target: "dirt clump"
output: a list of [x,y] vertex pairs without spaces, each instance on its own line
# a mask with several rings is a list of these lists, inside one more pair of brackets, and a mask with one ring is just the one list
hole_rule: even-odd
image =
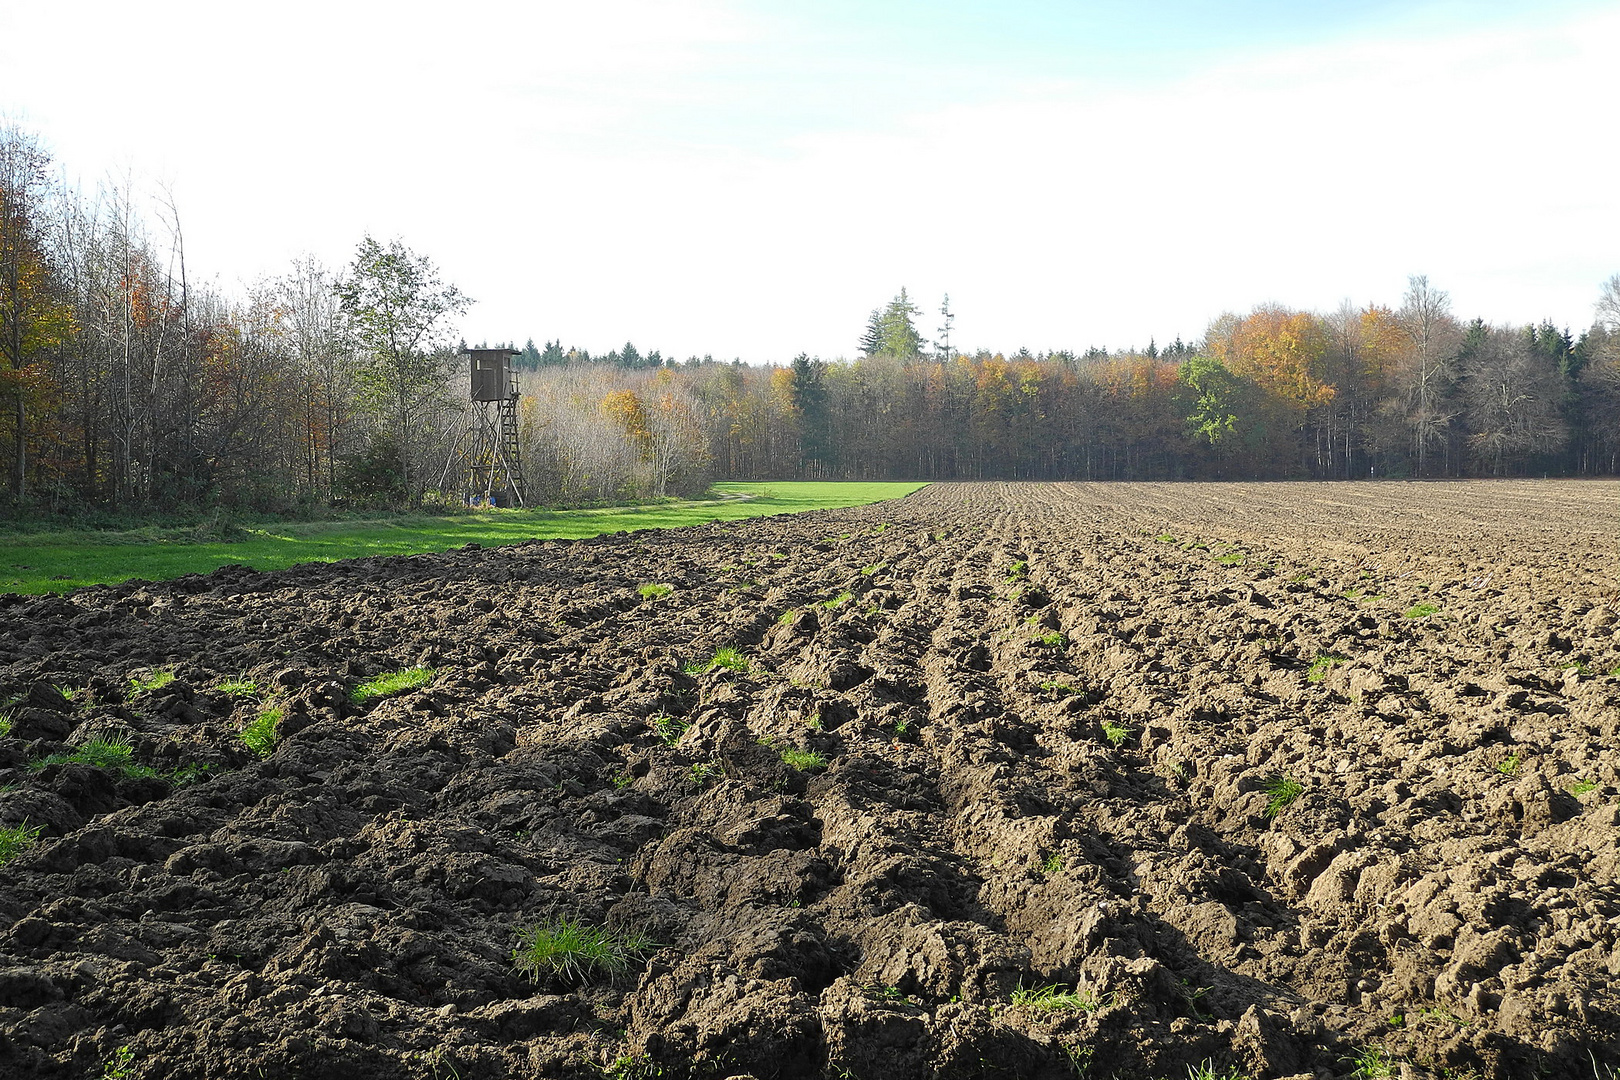
[[[0,870],[0,1074],[20,1077],[307,1078],[732,1077],[1181,1077],[1197,1065],[1246,1077],[1601,1077],[1620,1067],[1620,599],[1617,483],[933,485],[899,502],[730,524],[256,572],[246,568],[8,603],[0,613],[0,682],[11,730],[0,742],[0,826],[38,831]],[[597,931],[598,953],[519,965],[513,950],[563,925]]]

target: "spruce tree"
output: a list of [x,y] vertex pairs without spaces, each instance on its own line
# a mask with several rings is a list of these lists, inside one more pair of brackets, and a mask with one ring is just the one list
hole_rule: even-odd
[[902,358],[913,358],[921,354],[922,340],[912,319],[920,311],[909,299],[906,289],[902,288],[901,292],[886,307],[878,320],[879,342],[878,352]]
[[880,309],[873,309],[871,313],[866,327],[860,340],[860,350],[863,356],[871,357],[876,355],[882,350],[883,340]]
[[531,371],[536,370],[540,363],[540,354],[531,336],[526,342],[525,346],[515,359],[516,366],[521,369]]
[[826,388],[824,380],[827,364],[802,352],[791,362],[792,378],[790,391],[794,407],[799,414],[801,430],[800,445],[802,471],[808,475],[826,475],[831,469],[831,430]]

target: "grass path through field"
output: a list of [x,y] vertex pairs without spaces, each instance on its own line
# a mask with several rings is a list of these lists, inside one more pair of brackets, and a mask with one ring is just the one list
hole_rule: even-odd
[[527,540],[584,538],[617,531],[666,528],[810,510],[860,505],[905,496],[925,485],[918,483],[779,482],[717,482],[718,499],[584,510],[492,510],[449,516],[413,516],[364,521],[282,523],[246,529],[249,538],[239,542],[156,539],[137,533],[26,534],[0,538],[0,591],[29,594],[64,591],[90,584],[112,584],[135,578],[164,580],[238,563],[267,571],[315,561],[442,551],[472,542],[490,546]]

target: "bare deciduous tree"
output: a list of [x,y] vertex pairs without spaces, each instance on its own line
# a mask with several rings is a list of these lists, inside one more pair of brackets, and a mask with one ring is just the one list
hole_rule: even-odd
[[1410,341],[1410,350],[1403,365],[1404,396],[1403,413],[1410,428],[1418,476],[1427,475],[1429,451],[1437,444],[1444,445],[1454,412],[1448,408],[1448,400],[1455,376],[1453,365],[1457,328],[1450,314],[1449,294],[1430,286],[1426,275],[1411,276],[1398,318]]
[[1475,457],[1492,475],[1506,474],[1518,459],[1555,450],[1567,434],[1557,406],[1564,387],[1562,374],[1531,349],[1523,331],[1491,328],[1471,351],[1462,390],[1469,430],[1468,446]]

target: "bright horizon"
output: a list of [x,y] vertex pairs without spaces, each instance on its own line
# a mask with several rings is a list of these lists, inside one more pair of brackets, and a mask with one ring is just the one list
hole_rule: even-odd
[[1397,305],[1412,273],[1449,292],[1458,317],[1588,328],[1601,281],[1620,271],[1620,221],[1611,184],[1620,160],[1604,110],[1620,40],[1620,12],[1598,3],[1242,3],[924,3],[682,2],[475,4],[441,25],[438,8],[61,4],[0,12],[0,112],[38,134],[67,177],[91,193],[105,177],[127,177],[142,197],[171,190],[184,228],[189,272],[234,295],[307,252],[339,268],[365,234],[401,238],[477,301],[459,325],[466,340],[557,340],[601,354],[631,339],[642,351],[783,363],[797,353],[852,357],[868,314],[905,287],[924,312],[918,327],[932,341],[941,294],[951,294],[958,349],[1118,349],[1199,337],[1215,316],[1272,302],[1326,313],[1344,301]]

